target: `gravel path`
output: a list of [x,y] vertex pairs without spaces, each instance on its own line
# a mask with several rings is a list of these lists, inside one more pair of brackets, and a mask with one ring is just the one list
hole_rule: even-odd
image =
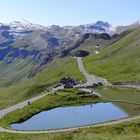
[[130,84],[129,83],[127,84],[128,83],[121,85],[115,85],[113,86],[125,87],[132,88],[140,90],[140,85]]
[[[103,126],[109,125],[116,124],[124,122],[129,121],[140,119],[140,115],[138,116],[136,116],[131,118],[127,118],[123,119],[110,122],[98,124],[87,126],[76,127],[72,128],[60,129],[56,130],[42,131],[23,131],[13,130],[7,129],[0,127],[0,132],[16,133],[23,134],[27,134],[36,133],[34,134],[43,133],[51,133],[58,132],[69,131],[76,130],[80,128],[92,127]],[[91,75],[88,73],[86,71],[83,65],[82,60],[80,57],[77,58],[78,66],[80,70],[87,79],[87,83],[83,85],[93,85],[93,83],[96,83],[101,82],[106,85],[108,85],[111,83],[108,83],[105,79],[101,78]],[[13,111],[24,107],[28,105],[28,102],[32,103],[46,96],[47,95],[49,94],[47,93],[42,95],[41,95],[25,101],[11,107],[5,108],[7,109],[0,110],[0,118],[1,118],[8,113]],[[58,89],[62,89],[64,88],[63,86],[59,86],[59,87],[53,89],[53,91],[60,90]]]

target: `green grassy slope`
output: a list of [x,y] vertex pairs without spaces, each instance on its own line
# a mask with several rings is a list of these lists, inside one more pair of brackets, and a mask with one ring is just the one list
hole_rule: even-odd
[[100,45],[100,48],[103,48],[108,46],[113,43],[117,41],[119,39],[109,39],[111,40],[105,39],[98,39],[91,36],[90,37],[83,42],[84,43],[79,44],[79,46],[73,49],[72,52],[73,53],[77,51],[77,50],[81,50],[82,49],[87,51],[91,53],[94,53],[96,50],[96,46],[97,44]]
[[26,59],[25,60],[21,60],[17,62],[11,63],[13,64],[9,64],[1,63],[0,66],[0,87],[5,87],[11,85],[13,85],[17,83],[23,79],[23,78],[27,77],[27,75],[31,69],[32,66],[30,64],[32,60]]
[[117,87],[100,87],[92,89],[94,90],[98,93],[102,95],[105,99],[110,100],[122,100],[128,102],[136,103],[136,104],[132,104],[119,102],[114,102],[114,104],[116,104],[118,106],[130,115],[140,115],[140,105],[136,105],[137,103],[139,104],[140,102],[140,90],[133,89],[129,88]]
[[90,38],[88,39],[82,44],[81,45],[77,50],[82,49],[89,51],[91,53],[92,53],[97,49],[95,49],[97,44],[99,44],[101,48],[102,46],[103,48],[109,45],[115,41],[116,40],[111,39],[113,40],[109,40],[97,39]]
[[29,79],[25,78],[20,82],[17,84],[10,86],[3,88],[5,87],[1,87],[0,90],[0,109],[4,108],[13,104],[15,104],[24,100],[30,98],[39,94],[50,86],[54,84],[56,84],[60,82],[60,78],[64,77],[65,76],[70,76],[76,79],[85,80],[86,80],[85,78],[79,70],[78,67],[76,59],[68,57],[66,58],[60,59],[55,60],[47,66],[45,70],[39,73],[34,77]]
[[129,102],[138,103],[140,103],[140,90],[133,89],[129,88],[117,87],[97,87],[99,88],[94,88],[95,91],[100,94],[107,98],[107,99],[112,100],[121,100]]
[[98,55],[94,54],[94,53],[84,59],[84,64],[88,72],[105,78],[112,82],[119,81],[139,81],[140,83],[140,28],[137,28],[132,32],[127,35],[127,36],[108,47],[101,50],[99,54]]
[[60,81],[60,77],[61,78],[65,76],[70,76],[74,78],[74,79],[81,80],[79,79],[83,80],[87,80],[85,78],[79,70],[77,62],[78,61],[74,58],[68,57],[61,59],[56,59],[51,63],[49,64],[45,70],[33,78],[37,83],[40,82],[41,84],[56,83]]

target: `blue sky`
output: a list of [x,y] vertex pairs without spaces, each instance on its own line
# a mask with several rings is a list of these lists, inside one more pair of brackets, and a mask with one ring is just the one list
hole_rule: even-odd
[[8,23],[9,22],[15,20],[19,20],[24,19],[34,23],[45,25],[54,25],[52,24],[61,25],[77,25],[91,23],[95,22],[98,20],[108,21],[110,23],[114,25],[124,25],[129,24],[138,20],[140,20],[140,0],[0,0],[0,22]]

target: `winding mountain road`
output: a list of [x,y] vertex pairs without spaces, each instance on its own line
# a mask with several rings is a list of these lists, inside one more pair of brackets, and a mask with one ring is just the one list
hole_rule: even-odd
[[[131,118],[127,118],[110,122],[98,124],[87,126],[76,127],[72,128],[60,129],[55,130],[41,131],[23,131],[13,130],[7,129],[0,127],[0,132],[14,133],[25,134],[31,134],[36,133],[34,134],[45,133],[49,133],[60,132],[76,130],[80,128],[84,128],[88,127],[87,128],[91,127],[95,126],[93,127],[104,126],[109,125],[116,124],[128,121],[137,120],[135,119],[140,119],[140,115],[138,116],[136,116]],[[79,69],[83,74],[86,77],[87,81],[84,85],[81,86],[84,86],[93,85],[93,83],[96,83],[101,82],[105,85],[109,85],[109,84],[105,79],[91,75],[88,73],[86,71],[83,65],[82,60],[80,57],[76,57]],[[2,110],[0,110],[0,119],[5,115],[8,113],[13,111],[24,107],[28,105],[28,102],[32,103],[48,95],[50,93],[45,93],[47,94],[43,94],[39,96],[35,97],[31,99],[29,99],[16,105],[12,106]],[[53,91],[60,90],[58,89],[62,89],[64,88],[63,86],[59,86],[59,87],[53,89]]]
[[80,57],[75,58],[77,59],[77,61],[79,69],[85,77],[86,77],[87,81],[84,85],[93,85],[93,83],[96,83],[101,82],[105,85],[109,85],[110,83],[105,79],[98,77],[95,76],[88,73],[85,69],[83,65],[82,58]]

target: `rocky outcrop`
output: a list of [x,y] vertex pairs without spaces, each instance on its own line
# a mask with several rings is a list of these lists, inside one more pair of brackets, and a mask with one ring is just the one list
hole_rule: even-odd
[[[36,50],[29,50],[29,51],[25,49],[15,48],[11,46],[7,46],[9,47],[6,47],[0,50],[0,61],[4,61],[9,64],[10,63],[11,63],[18,59],[24,59],[28,57],[33,57],[31,58],[36,59],[36,57],[40,52]],[[21,47],[24,48],[24,47],[25,46]],[[27,47],[26,45],[25,47]]]
[[55,55],[55,53],[50,53],[46,54],[41,54],[39,60],[36,61],[38,61],[36,65],[32,68],[27,77],[30,78],[31,78],[37,74],[38,73],[42,71],[46,66],[48,64],[52,61]]
[[79,50],[75,53],[76,57],[84,57],[89,55],[89,52],[84,50]]
[[61,53],[61,57],[64,57],[72,55],[71,54],[71,50],[69,49],[65,50],[62,50]]

